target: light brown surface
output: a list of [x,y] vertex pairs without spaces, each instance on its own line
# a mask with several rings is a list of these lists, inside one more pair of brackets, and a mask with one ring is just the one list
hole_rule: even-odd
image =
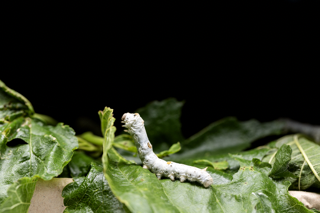
[[73,180],[72,178],[53,178],[53,179],[49,181],[45,181],[41,179],[38,180],[36,186],[35,191],[31,200],[31,204],[29,208],[29,213],[62,213],[66,207],[64,205],[62,196],[61,196],[63,188],[68,184],[74,181]]
[[318,210],[320,210],[320,194],[310,192],[300,191],[289,191],[289,194],[294,197],[298,199],[301,202],[308,208],[310,209],[314,208]]

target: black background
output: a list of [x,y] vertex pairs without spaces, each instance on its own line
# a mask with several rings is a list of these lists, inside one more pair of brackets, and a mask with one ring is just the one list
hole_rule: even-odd
[[234,116],[242,120],[254,118],[260,121],[269,121],[282,117],[290,118],[302,122],[320,125],[319,100],[319,58],[314,37],[317,28],[313,23],[312,1],[284,1],[278,4],[256,5],[232,4],[219,5],[211,9],[204,6],[200,8],[189,5],[188,9],[168,8],[164,10],[148,10],[148,15],[120,13],[112,16],[108,12],[100,13],[73,10],[74,15],[53,13],[45,16],[17,18],[13,16],[9,18],[11,22],[6,26],[3,52],[4,54],[0,78],[6,85],[22,94],[29,99],[37,113],[46,114],[73,127],[78,134],[88,130],[100,135],[98,111],[107,106],[113,108],[117,128],[121,130],[120,119],[123,113],[132,112],[152,101],[173,97],[180,101],[185,101],[181,116],[183,134],[187,137],[197,132],[212,122],[227,116]]

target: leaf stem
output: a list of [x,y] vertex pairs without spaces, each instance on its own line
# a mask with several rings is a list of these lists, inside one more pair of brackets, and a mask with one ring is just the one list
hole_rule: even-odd
[[299,175],[299,179],[298,186],[299,192],[300,190],[301,176],[304,166],[306,162],[305,160],[304,163],[303,162]]

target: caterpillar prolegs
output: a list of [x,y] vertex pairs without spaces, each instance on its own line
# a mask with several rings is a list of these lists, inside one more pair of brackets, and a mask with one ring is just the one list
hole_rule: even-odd
[[161,177],[169,177],[173,181],[178,177],[182,183],[186,180],[200,182],[204,187],[208,187],[213,184],[213,180],[209,173],[205,169],[201,169],[194,167],[186,165],[173,162],[168,162],[164,160],[158,158],[154,152],[151,144],[149,140],[144,126],[144,122],[138,113],[125,113],[122,117],[122,123],[124,123],[123,127],[126,127],[128,132],[132,135],[135,141],[138,151],[139,156],[143,164],[143,168],[148,169],[152,172],[155,173],[158,179],[161,179]]

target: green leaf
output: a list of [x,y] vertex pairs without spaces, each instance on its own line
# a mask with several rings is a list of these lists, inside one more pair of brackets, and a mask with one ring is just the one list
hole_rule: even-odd
[[76,151],[73,156],[72,159],[64,169],[64,173],[59,176],[60,177],[79,177],[86,176],[89,172],[91,167],[91,163],[96,162],[98,165],[102,163],[100,163],[94,159],[90,157],[84,153]]
[[199,160],[197,160],[192,163],[206,165],[206,166],[210,166],[215,169],[218,170],[224,170],[228,168],[228,166],[229,166],[227,161],[213,162],[203,159]]
[[37,113],[36,113],[31,117],[38,119],[44,123],[48,125],[52,125],[54,126],[58,124],[58,122],[54,119],[51,117],[50,116]]
[[[115,129],[113,126],[114,118],[109,117],[108,119],[104,118],[105,113],[101,113],[100,118],[103,125],[108,127],[104,134],[105,138],[103,150],[103,155],[102,159],[104,168],[104,174],[109,184],[112,191],[120,202],[124,203],[129,210],[135,212],[151,212],[149,211],[158,212],[178,212],[178,208],[177,210],[166,197],[165,193],[164,193],[160,182],[155,181],[156,179],[155,175],[146,170],[141,167],[126,160],[117,153],[110,145],[114,140],[114,135]],[[148,189],[152,185],[152,190]],[[130,202],[126,201],[130,198]]]
[[292,150],[290,146],[283,144],[278,151],[275,156],[275,161],[273,164],[272,169],[269,174],[270,177],[274,178],[291,177],[295,178],[295,176],[291,173],[288,170],[288,164],[291,159]]
[[213,187],[213,192],[216,199],[216,208],[224,212],[288,212],[289,209],[292,212],[312,212],[304,207],[304,205],[289,195],[287,189],[290,183],[285,181],[274,181],[267,176],[270,171],[270,168],[268,168],[268,164],[260,162],[258,159],[254,159],[247,167],[241,167],[237,173],[233,177],[233,181],[229,183]]
[[251,120],[243,122],[238,121],[237,118],[229,117],[213,123],[198,133],[186,140],[183,140],[181,133],[181,128],[179,120],[183,103],[184,102],[179,102],[174,99],[168,99],[166,100],[153,102],[137,111],[144,120],[144,121],[148,136],[156,152],[162,150],[169,149],[168,145],[176,142],[181,141],[182,150],[177,154],[170,156],[171,159],[182,162],[186,160],[193,161],[199,159],[207,159],[218,154],[236,153],[250,147],[251,143],[266,136],[277,135],[281,135],[284,131],[284,126],[285,124],[283,120],[278,120],[270,122],[262,123],[255,120]]
[[[99,111],[98,113],[100,118],[101,124],[102,135],[103,135],[105,139],[105,136],[108,130],[112,127],[115,120],[115,118],[113,118],[113,109],[112,109],[108,107],[104,107],[106,108],[102,111]],[[111,144],[108,145],[111,147]]]
[[101,155],[102,149],[98,146],[96,146],[84,139],[78,136],[77,137],[79,145],[79,150],[81,150],[89,152],[99,152],[99,150]]
[[183,183],[166,179],[157,180],[156,176],[149,171],[144,169],[137,165],[126,162],[112,148],[107,155],[110,159],[105,172],[106,177],[114,194],[120,201],[126,205],[131,212],[236,212],[288,212],[289,208],[291,212],[312,212],[305,208],[304,205],[288,194],[288,190],[289,182],[282,181],[274,181],[267,176],[271,169],[269,163],[263,163],[256,159],[251,162],[243,159],[249,167],[242,167],[233,177],[232,181],[227,179],[223,182],[216,182],[219,174],[209,172],[215,181],[211,188],[204,188],[201,184],[187,182]]
[[179,212],[177,208],[173,205],[167,197],[160,182],[158,180],[155,175],[138,165],[132,164],[121,157],[114,149],[110,149],[107,157],[109,163],[103,162],[105,167],[105,176],[109,184],[112,191],[119,200],[120,202],[124,203],[131,212]]
[[[34,116],[34,111],[30,102],[20,94],[7,87],[0,80],[0,205],[10,205],[9,199],[13,202],[17,199],[22,202],[19,197],[24,197],[32,196],[34,189],[33,185],[37,178],[39,177],[45,180],[49,180],[58,175],[63,171],[63,167],[71,160],[74,151],[78,145],[77,140],[74,136],[74,132],[71,128],[60,123],[56,127],[44,124],[39,117]],[[7,198],[12,196],[13,189],[16,185],[22,189],[20,190],[17,189],[14,194],[17,198]],[[24,210],[29,208],[29,202],[24,202]],[[28,193],[26,195],[23,190],[26,185]],[[9,208],[15,208],[14,204]],[[28,184],[28,181],[32,183]]]
[[168,156],[175,153],[179,152],[181,149],[180,143],[179,142],[174,144],[169,148],[171,149],[167,150],[161,152],[156,155],[160,158],[162,158]]
[[[36,176],[48,181],[62,172],[63,168],[72,158],[73,152],[78,146],[77,140],[74,135],[74,131],[68,126],[61,124],[61,123],[54,127],[52,126],[48,126],[37,120],[20,117],[11,122],[0,125],[0,152],[1,156],[0,165],[0,204],[7,195],[7,190],[10,186],[12,184],[23,177],[32,177]],[[15,142],[24,143],[20,145],[15,145]]]
[[28,211],[38,178],[36,177],[31,178],[27,177],[24,177],[19,180],[13,184],[8,188],[8,196],[0,206],[0,213],[17,213],[28,212]]
[[[132,212],[256,212],[287,212],[288,208],[292,212],[312,212],[305,208],[303,204],[290,196],[287,189],[290,183],[283,181],[273,181],[268,175],[271,170],[269,163],[264,163],[257,159],[253,159],[252,162],[243,158],[237,157],[244,164],[249,167],[241,167],[238,172],[234,175],[232,182],[228,174],[218,171],[213,172],[208,169],[210,174],[214,180],[212,187],[206,188],[199,184],[187,182],[183,183],[166,179],[158,180],[154,174],[140,166],[126,160],[121,156],[112,148],[108,149],[104,149],[103,161],[104,167],[104,173],[112,191],[119,201],[123,203]],[[113,131],[106,131],[106,144],[111,143]],[[265,154],[269,149],[265,149],[256,153],[250,153],[249,156]],[[218,178],[220,172],[222,175]],[[216,183],[217,178],[220,181]]]
[[290,135],[279,139],[276,144],[276,149],[270,154],[263,159],[263,161],[268,162],[274,165],[275,157],[279,151],[277,151],[284,143],[290,146],[292,150],[291,158],[288,169],[291,172],[297,177],[290,187],[292,189],[305,190],[309,188],[309,187],[313,187],[320,188],[320,153],[320,146],[308,139],[302,136],[296,135]]
[[[240,166],[239,161],[235,160],[233,156],[247,160],[251,161],[252,159],[256,158],[260,160],[262,160],[265,155],[270,151],[268,148],[262,148],[260,149],[256,149],[240,152],[231,156],[230,157],[229,153],[224,154],[206,155],[205,155],[201,157],[211,162],[218,162],[227,161],[228,165],[228,170],[227,168],[226,172],[233,174],[238,171],[238,170]],[[201,158],[199,157],[187,158],[187,154],[185,158],[179,159],[178,157],[180,156],[176,155],[171,155],[168,159],[168,160],[177,162],[198,167],[199,164],[194,163],[195,160],[200,160]]]
[[117,129],[113,126],[115,119],[113,116],[113,109],[106,107],[105,108],[103,111],[99,111],[100,121],[101,121],[102,133],[104,137],[103,146],[103,153],[102,160],[104,168],[105,171],[106,169],[106,165],[109,163],[108,160],[107,154],[110,149],[112,148],[112,144],[114,140],[114,134],[116,130]]
[[62,193],[62,197],[64,197],[64,205],[67,207],[64,212],[91,212],[95,213],[102,212],[108,212],[112,213],[117,212],[124,212],[123,206],[117,199],[113,194],[110,189],[109,185],[105,178],[101,167],[94,163],[92,163],[91,168],[89,173],[86,177],[82,177],[74,178],[74,182],[69,184],[64,188]]
[[100,137],[95,135],[91,132],[86,132],[78,136],[79,137],[91,143],[96,145],[101,146],[103,145],[103,139],[104,141],[103,137]]
[[130,152],[137,153],[137,149],[134,143],[134,141],[131,135],[126,134],[122,134],[114,138],[113,146]]
[[185,102],[180,102],[173,98],[171,98],[161,101],[155,101],[150,103],[144,107],[137,110],[137,111],[143,119],[148,135],[150,141],[153,145],[153,149],[157,151],[167,149],[173,144],[179,141],[183,141],[184,139],[181,132],[181,126],[180,121],[181,109],[184,103]]
[[31,116],[35,113],[34,112],[33,108],[30,102],[23,96],[17,92],[9,88],[0,80],[0,123],[4,123],[10,121],[11,121],[21,116],[27,115]]
[[217,154],[230,153],[235,153],[243,150],[249,147],[251,143],[258,139],[268,136],[273,135],[278,135],[282,133],[283,127],[283,122],[279,120],[265,123],[260,123],[256,120],[252,120],[241,122],[236,119],[232,117],[229,117],[213,123],[198,133],[191,137],[182,144],[183,150],[173,157],[178,160],[191,159],[195,160],[200,158],[201,159],[205,158],[206,159]]

